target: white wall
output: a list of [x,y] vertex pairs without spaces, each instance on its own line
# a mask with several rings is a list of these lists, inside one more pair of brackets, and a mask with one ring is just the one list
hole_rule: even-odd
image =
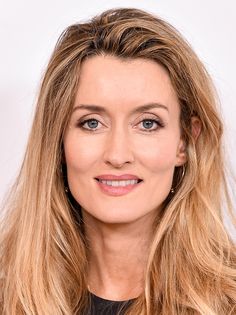
[[32,119],[35,99],[39,82],[53,48],[58,37],[65,27],[82,19],[85,20],[95,14],[112,7],[135,7],[147,10],[163,17],[177,27],[192,45],[213,77],[220,94],[227,132],[226,145],[235,172],[236,168],[235,156],[236,152],[236,125],[235,84],[236,64],[235,60],[236,52],[236,39],[235,35],[236,25],[236,5],[234,0],[219,1],[209,0],[200,0],[196,1],[182,0],[175,1],[167,0],[134,0],[117,1],[113,0],[86,1],[70,0],[43,0],[39,1],[27,0],[15,1],[11,0],[5,1],[1,0],[0,5],[0,72],[0,142],[1,146],[0,163],[0,202],[3,198],[4,194],[16,175],[22,159]]

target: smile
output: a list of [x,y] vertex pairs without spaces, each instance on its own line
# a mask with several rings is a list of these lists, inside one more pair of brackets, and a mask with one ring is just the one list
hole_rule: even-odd
[[115,181],[111,180],[100,180],[99,178],[99,182],[100,182],[109,186],[117,187],[120,186],[125,187],[125,186],[137,184],[140,181],[138,180],[113,180]]
[[124,195],[132,191],[133,190],[141,184],[142,180],[106,180],[96,179],[98,185],[102,192],[109,195],[114,196],[119,196]]

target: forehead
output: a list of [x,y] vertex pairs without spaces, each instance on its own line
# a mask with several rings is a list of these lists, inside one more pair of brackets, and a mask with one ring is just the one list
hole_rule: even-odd
[[153,103],[163,104],[169,109],[178,111],[179,107],[178,103],[178,99],[167,72],[164,67],[154,61],[140,58],[134,59],[121,59],[117,57],[104,55],[89,58],[83,62],[80,71],[80,78],[76,98],[75,107],[79,104],[87,104],[100,105],[111,110],[115,109],[132,110],[134,106]]

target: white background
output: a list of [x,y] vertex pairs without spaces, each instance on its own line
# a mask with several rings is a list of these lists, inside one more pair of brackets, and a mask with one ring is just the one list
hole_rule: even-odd
[[168,21],[178,29],[191,44],[211,74],[217,87],[220,96],[226,131],[226,146],[233,171],[236,171],[236,106],[235,102],[236,98],[235,78],[236,70],[236,4],[235,0],[216,1],[212,0],[200,0],[196,1],[182,0],[162,0],[144,1],[140,0],[108,1],[43,0],[39,1],[32,0],[6,1],[0,0],[0,142],[1,146],[0,163],[0,202],[14,180],[22,160],[33,115],[36,97],[40,80],[57,39],[63,30],[70,24],[89,18],[106,9],[114,7],[132,7],[141,8],[160,16]]

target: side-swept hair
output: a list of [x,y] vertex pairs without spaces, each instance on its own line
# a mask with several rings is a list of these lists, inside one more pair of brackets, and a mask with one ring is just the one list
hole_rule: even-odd
[[[23,163],[7,206],[7,213],[2,221],[0,249],[1,295],[1,315],[64,315],[81,314],[88,303],[88,294],[86,282],[87,264],[87,249],[81,222],[75,219],[75,209],[65,194],[63,173],[60,171],[63,160],[63,136],[71,114],[79,81],[81,64],[85,59],[102,54],[115,56],[124,60],[136,58],[143,58],[155,61],[167,70],[178,97],[181,110],[180,123],[183,136],[186,141],[188,159],[184,178],[173,195],[169,196],[161,216],[156,223],[155,232],[145,272],[145,279],[143,292],[130,307],[126,314],[133,315],[188,315],[192,314],[211,315],[236,314],[236,263],[235,246],[223,224],[223,207],[232,210],[225,178],[225,169],[222,151],[222,138],[223,126],[217,110],[217,97],[211,80],[205,68],[191,48],[174,27],[158,17],[138,9],[113,9],[102,13],[86,23],[80,23],[68,27],[59,38],[43,78],[39,95],[34,119]],[[202,130],[196,142],[191,133],[191,116],[196,116],[201,120]],[[177,184],[180,177],[179,168],[176,168],[173,182]]]

